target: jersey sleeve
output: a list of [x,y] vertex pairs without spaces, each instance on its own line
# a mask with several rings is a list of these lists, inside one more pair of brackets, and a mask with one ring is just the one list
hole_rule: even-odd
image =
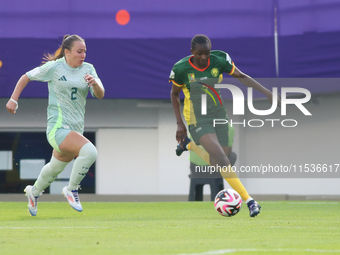
[[230,75],[232,75],[233,74],[235,69],[235,65],[231,58],[230,57],[228,53],[221,51],[220,52],[220,57],[222,61],[223,65],[223,72],[228,73]]
[[[105,93],[105,89],[99,77],[98,76],[96,71],[93,65],[89,65],[89,69],[88,73],[95,78],[95,79],[97,83],[104,91]],[[94,98],[96,97],[94,93],[93,87],[91,85],[90,90],[91,94]]]
[[175,65],[171,71],[169,78],[170,83],[171,82],[175,85],[179,87],[183,87],[184,86],[184,82],[182,80],[180,76],[181,76],[179,71],[177,69]]
[[27,72],[26,74],[30,80],[32,80],[46,82],[50,81],[53,77],[53,72],[55,65],[55,61],[49,61],[43,65],[35,68]]

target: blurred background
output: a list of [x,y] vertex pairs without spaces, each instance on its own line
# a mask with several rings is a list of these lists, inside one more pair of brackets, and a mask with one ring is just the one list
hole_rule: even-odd
[[[87,50],[86,61],[93,64],[106,89],[105,99],[99,100],[88,98],[85,122],[85,134],[96,146],[100,155],[82,184],[83,192],[110,195],[176,195],[186,197],[189,191],[189,154],[175,155],[176,142],[175,137],[176,123],[170,100],[171,84],[168,79],[172,67],[180,59],[190,54],[190,40],[197,34],[205,34],[212,40],[212,48],[227,52],[240,70],[256,79],[269,89],[276,87],[303,87],[312,93],[312,99],[304,105],[313,116],[306,116],[295,106],[288,106],[286,116],[282,116],[279,108],[270,116],[255,116],[246,108],[245,116],[232,116],[232,95],[225,92],[224,99],[230,118],[240,123],[253,119],[280,119],[273,127],[268,123],[259,128],[236,124],[233,149],[238,156],[235,167],[268,165],[279,166],[322,164],[333,170],[333,174],[316,175],[312,174],[258,176],[250,178],[239,174],[250,195],[302,196],[340,197],[340,169],[334,173],[340,162],[338,154],[339,135],[340,83],[340,0],[260,0],[218,1],[190,0],[183,1],[131,0],[118,1],[62,0],[57,1],[31,0],[2,0],[0,10],[0,103],[2,107],[0,114],[0,193],[22,193],[25,186],[34,182],[44,164],[50,160],[52,151],[46,139],[47,83],[30,82],[21,95],[18,112],[14,115],[7,113],[5,106],[20,76],[41,64],[44,53],[54,53],[60,45],[65,34],[77,34],[85,39]],[[69,175],[71,164],[46,193],[59,194]],[[254,105],[256,109],[270,109],[269,102],[256,93]],[[295,119],[298,123],[297,127],[287,128],[280,124],[283,119]],[[224,83],[237,84],[235,80],[225,76]],[[209,190],[205,188],[203,194],[209,194]],[[242,89],[246,96],[246,89],[243,85]]]

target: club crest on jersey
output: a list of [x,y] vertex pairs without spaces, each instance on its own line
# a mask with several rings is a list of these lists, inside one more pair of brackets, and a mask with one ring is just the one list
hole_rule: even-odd
[[194,73],[190,73],[189,75],[188,73],[188,77],[189,83],[193,82],[197,82],[196,81]]
[[217,77],[219,74],[219,70],[217,68],[213,68],[211,71],[212,76]]

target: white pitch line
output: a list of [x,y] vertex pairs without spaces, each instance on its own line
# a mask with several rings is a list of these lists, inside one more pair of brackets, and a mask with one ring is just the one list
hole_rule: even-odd
[[0,227],[0,229],[106,229],[109,227]]
[[337,202],[289,202],[289,204],[340,204]]
[[210,251],[199,253],[186,253],[176,254],[179,255],[214,255],[231,253],[244,252],[291,252],[302,252],[321,253],[340,253],[340,250],[328,250],[308,249],[260,249],[252,248],[250,249],[226,249],[222,250]]
[[282,202],[286,202],[290,204],[339,204],[339,202],[311,202],[305,201],[307,202],[295,201],[297,202],[291,201],[276,201],[278,202],[272,201],[262,201],[261,203],[267,204],[265,203],[270,203],[274,204]]
[[269,226],[272,228],[286,228],[291,229],[289,228],[304,229],[339,229],[340,227],[301,227],[295,226],[297,227],[293,226]]

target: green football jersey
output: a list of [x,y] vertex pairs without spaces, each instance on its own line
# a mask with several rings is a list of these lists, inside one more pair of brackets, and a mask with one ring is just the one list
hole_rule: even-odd
[[[183,87],[183,92],[185,96],[184,107],[183,113],[188,124],[196,124],[198,119],[207,118],[211,117],[214,113],[224,111],[225,110],[221,94],[219,89],[215,89],[215,84],[220,83],[223,79],[223,73],[227,73],[231,75],[234,72],[235,66],[228,54],[222,51],[216,50],[212,51],[206,68],[202,69],[195,67],[191,61],[192,56],[187,56],[176,63],[172,69],[169,80],[173,82],[176,86]],[[207,106],[207,111],[206,115],[201,115],[202,101],[202,94],[206,94]]]
[[95,97],[94,95],[92,86],[89,88],[87,83],[83,77],[87,74],[91,75],[97,80],[98,85],[103,86],[92,64],[84,62],[80,67],[73,68],[68,65],[64,57],[54,61],[50,61],[41,66],[37,67],[26,73],[29,79],[44,82],[48,82],[49,99],[47,111],[47,134],[55,127],[69,129],[77,132],[83,135],[84,129],[84,120],[86,100],[89,91],[91,91],[92,96]]

